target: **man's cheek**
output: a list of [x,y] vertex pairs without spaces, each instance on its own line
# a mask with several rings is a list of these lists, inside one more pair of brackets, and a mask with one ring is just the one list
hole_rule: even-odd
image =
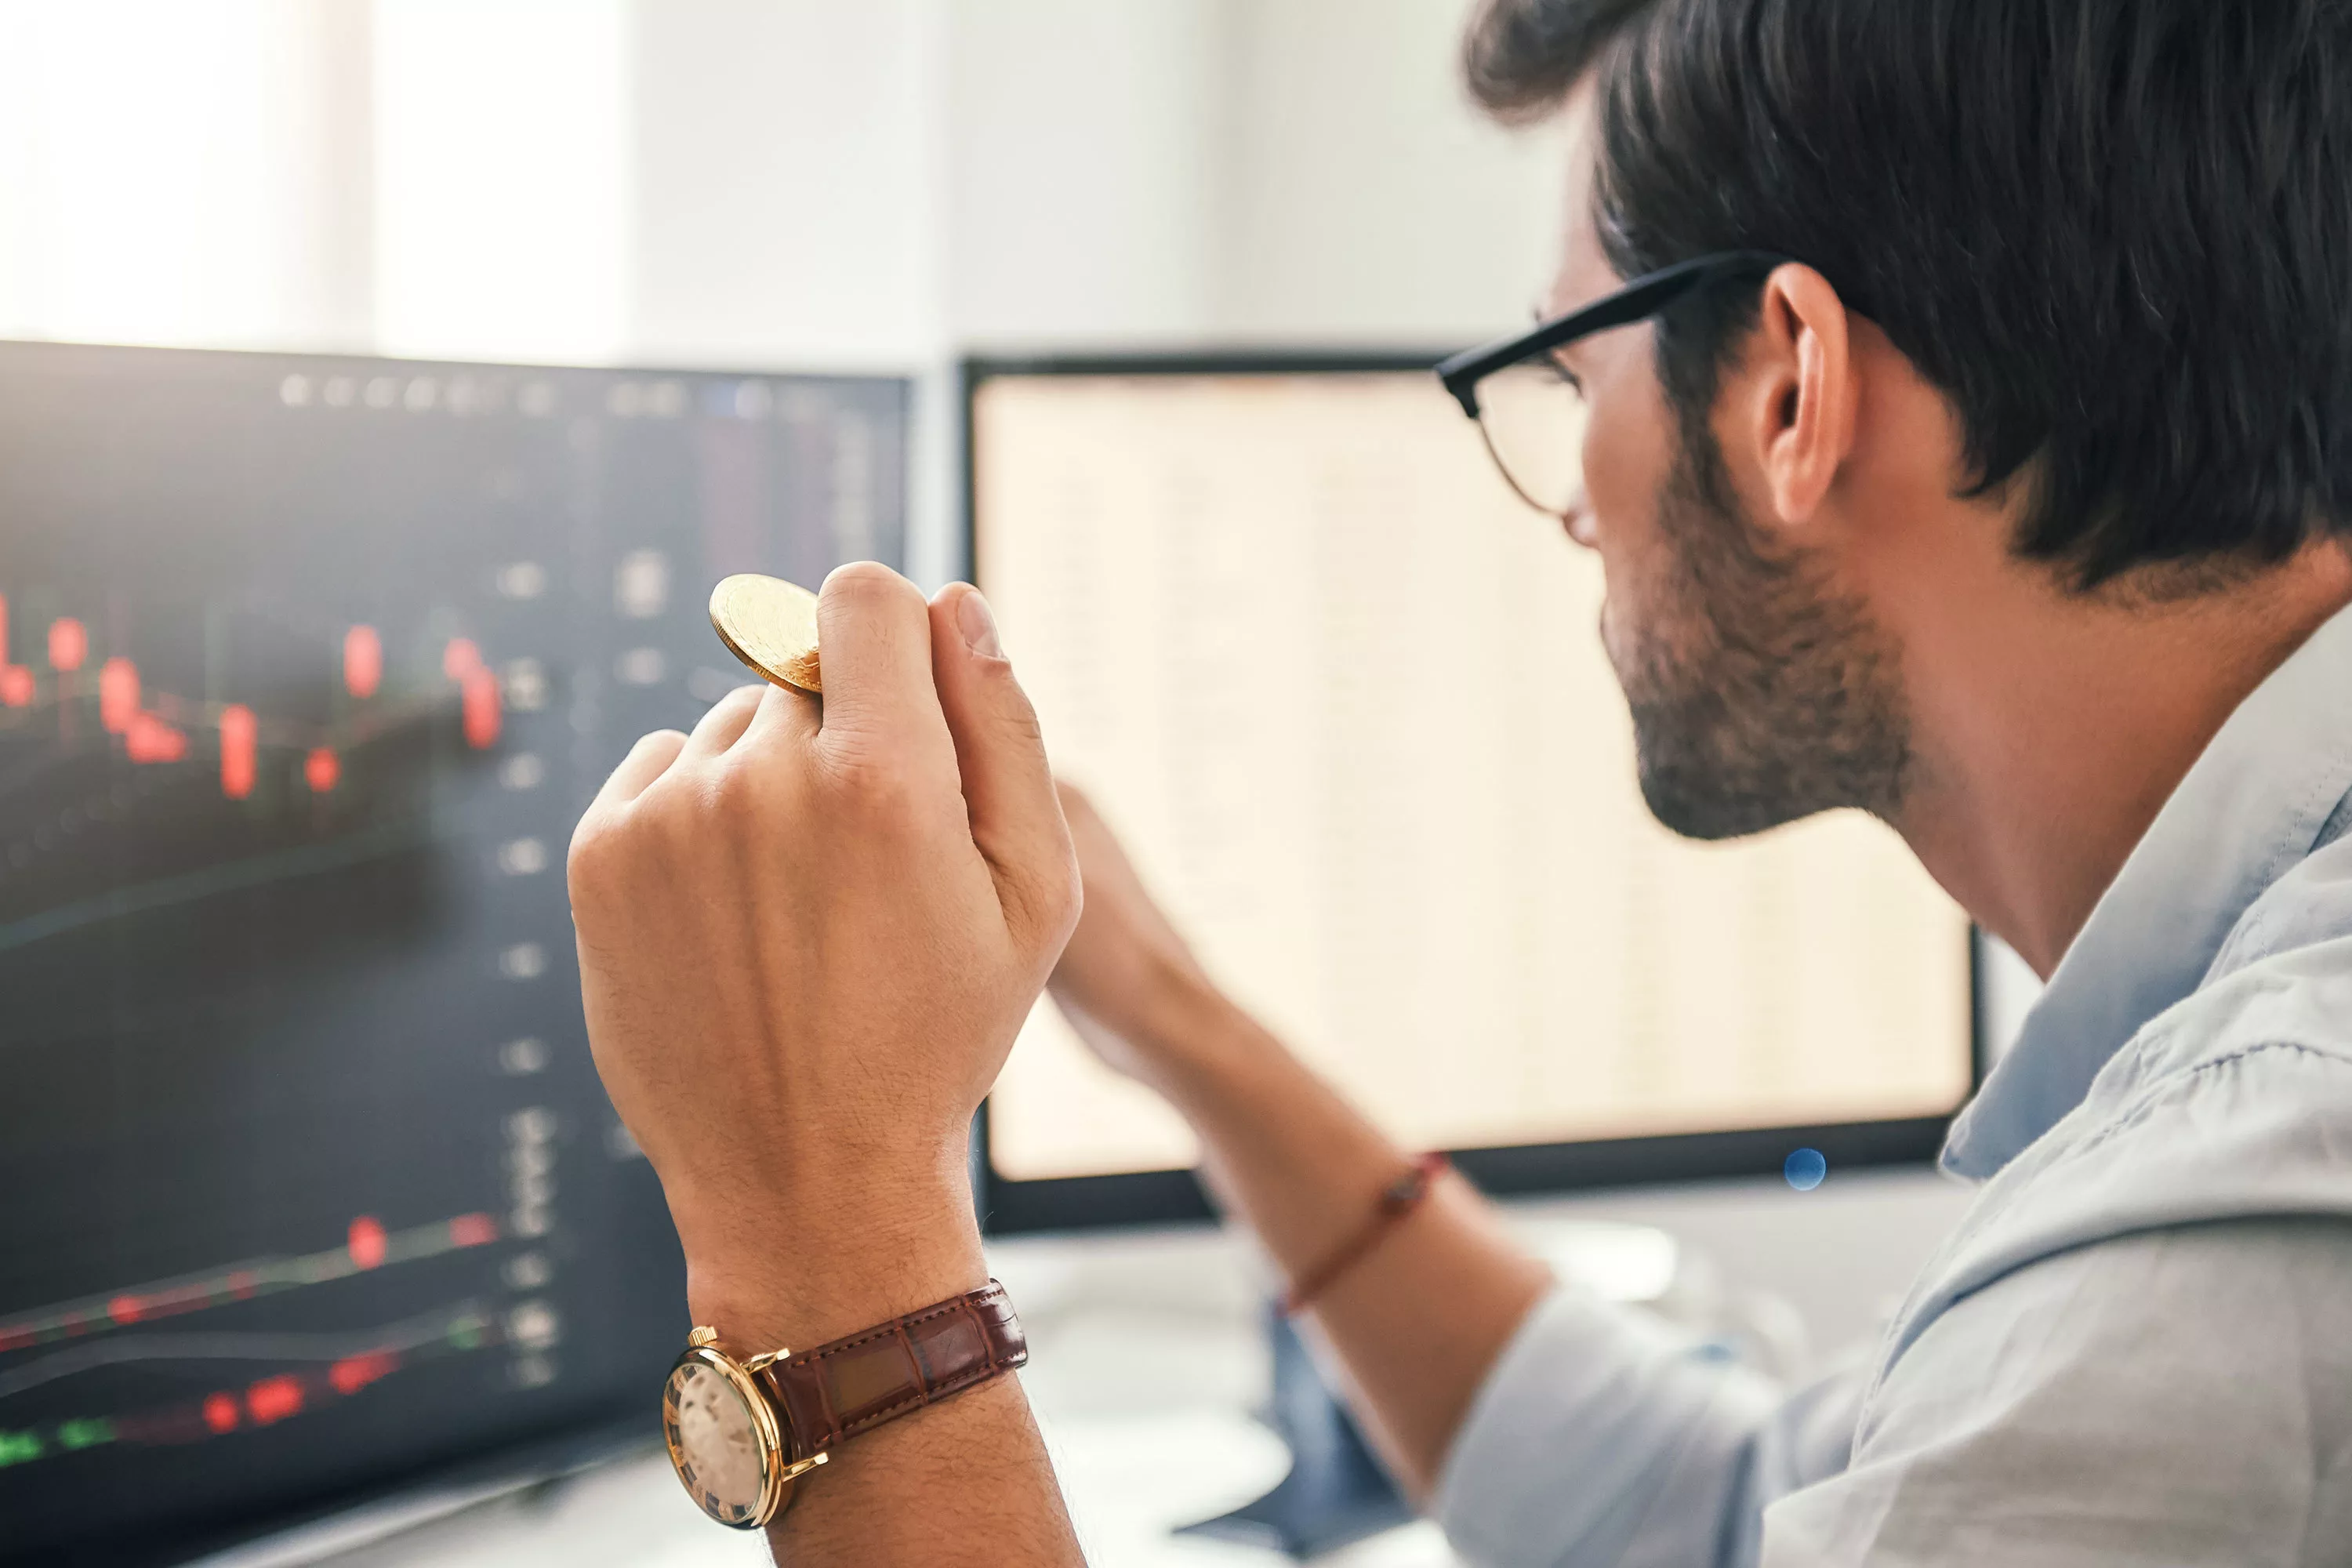
[[1633,534],[1622,526],[1605,537],[1599,553],[1605,584],[1600,628],[1603,647],[1622,684],[1631,692],[1637,691],[1655,668],[1675,637],[1672,582],[1654,534]]
[[1605,585],[1599,628],[1602,647],[1621,685],[1631,690],[1642,663],[1643,633],[1646,609],[1628,573],[1621,566],[1612,566],[1604,554],[1602,569]]

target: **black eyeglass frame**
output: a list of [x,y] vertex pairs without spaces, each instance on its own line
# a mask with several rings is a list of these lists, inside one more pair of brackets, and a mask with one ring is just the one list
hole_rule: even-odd
[[1442,362],[1435,369],[1441,383],[1472,420],[1481,418],[1476,387],[1487,377],[1594,334],[1649,319],[1699,289],[1740,277],[1763,276],[1793,259],[1769,251],[1738,251],[1711,254],[1678,263],[1633,280],[1613,293],[1515,335],[1466,350]]

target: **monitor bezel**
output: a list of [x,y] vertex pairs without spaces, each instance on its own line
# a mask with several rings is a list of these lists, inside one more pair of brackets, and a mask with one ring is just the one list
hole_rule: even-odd
[[[1948,1112],[1923,1117],[1640,1136],[1627,1138],[1447,1151],[1452,1163],[1481,1190],[1496,1197],[1559,1194],[1662,1184],[1735,1180],[1778,1175],[1792,1151],[1808,1147],[1822,1152],[1832,1171],[1923,1165],[1937,1160],[1952,1121],[1980,1087],[1988,1068],[1986,973],[1981,940],[1969,929],[1969,1079],[1968,1089]],[[1074,354],[971,354],[959,362],[957,427],[961,548],[967,574],[979,588],[979,462],[975,433],[979,393],[991,381],[1013,378],[1393,374],[1430,373],[1432,398],[1443,398],[1433,369],[1448,352],[1247,348]],[[998,1174],[991,1156],[987,1104],[975,1120],[971,1163],[975,1199],[985,1233],[999,1236],[1205,1224],[1220,1219],[1219,1212],[1195,1171],[1166,1170],[1045,1179],[1016,1179]]]

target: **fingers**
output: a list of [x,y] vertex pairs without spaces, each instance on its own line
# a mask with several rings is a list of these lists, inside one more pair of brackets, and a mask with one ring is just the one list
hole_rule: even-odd
[[817,616],[824,689],[821,724],[825,742],[842,761],[915,762],[927,750],[946,751],[947,734],[932,678],[929,621],[920,591],[900,575],[871,562],[841,566],[828,576],[820,594]]
[[592,807],[592,811],[633,801],[673,765],[688,742],[688,737],[675,730],[653,732],[641,738],[607,780]]
[[724,696],[708,710],[688,739],[680,755],[691,761],[719,755],[731,747],[750,726],[768,688],[764,682],[738,687]]
[[1077,912],[1076,865],[1034,711],[1002,651],[992,615],[978,591],[966,584],[951,584],[930,605],[930,642],[937,694],[954,747],[973,839],[993,871],[1008,917],[1058,949]]
[[798,689],[769,685],[761,693],[746,734],[750,742],[757,746],[785,739],[804,742],[819,734],[823,710],[819,699]]

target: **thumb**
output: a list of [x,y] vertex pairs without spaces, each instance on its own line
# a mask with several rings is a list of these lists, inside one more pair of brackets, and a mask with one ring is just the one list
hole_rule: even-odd
[[992,869],[1007,919],[1018,938],[1038,944],[1048,956],[1058,953],[1077,917],[1080,895],[1076,863],[1034,709],[1003,655],[992,616],[976,588],[960,583],[945,588],[930,605],[934,680],[954,746],[974,843]]

